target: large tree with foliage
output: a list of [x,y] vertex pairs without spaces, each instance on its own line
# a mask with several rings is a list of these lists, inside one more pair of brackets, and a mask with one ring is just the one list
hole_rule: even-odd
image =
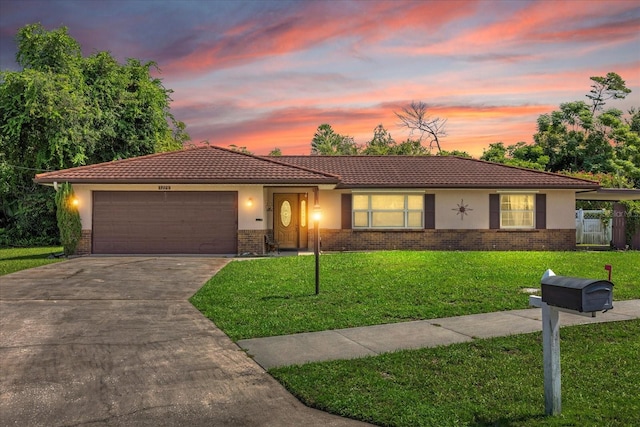
[[329,124],[321,124],[314,135],[311,142],[311,155],[350,155],[357,154],[359,150],[353,138],[336,133]]
[[624,80],[617,74],[613,72],[609,72],[606,76],[593,76],[589,78],[593,83],[590,92],[585,96],[592,101],[592,107],[591,109],[592,115],[603,108],[606,100],[613,99],[624,99],[632,91],[627,88]]
[[405,141],[399,143],[394,140],[389,132],[385,129],[383,125],[379,124],[374,130],[373,138],[365,144],[365,145],[361,150],[361,154],[368,155],[430,155],[428,149],[423,146],[419,140],[406,139]]
[[637,110],[630,111],[631,119],[625,119],[622,111],[615,108],[604,109],[607,100],[624,98],[632,91],[625,86],[625,81],[615,73],[608,73],[606,77],[591,77],[592,82],[591,91],[586,96],[592,102],[577,101],[560,104],[560,109],[538,117],[538,129],[534,137],[535,144],[549,160],[546,170],[555,171],[583,171],[593,173],[607,173],[625,176],[636,186],[640,186],[640,120]]
[[533,169],[544,170],[549,160],[540,147],[536,145],[529,145],[523,142],[519,142],[516,144],[505,147],[501,141],[496,143],[490,144],[488,148],[484,150],[480,159],[488,161]]
[[362,154],[369,155],[386,155],[391,154],[396,144],[390,133],[386,130],[382,124],[379,124],[374,130],[373,138],[365,144],[365,146],[362,150]]
[[164,88],[160,80],[150,74],[156,66],[153,62],[143,63],[131,58],[124,64],[119,63],[107,52],[98,52],[88,57],[82,57],[80,44],[69,35],[65,26],[48,32],[41,24],[31,24],[20,29],[16,37],[18,48],[16,59],[22,71],[0,71],[0,207],[0,244],[49,244],[57,242],[57,237],[53,191],[33,184],[33,175],[38,172],[83,165],[180,148],[188,138],[184,125],[170,114],[171,90]]

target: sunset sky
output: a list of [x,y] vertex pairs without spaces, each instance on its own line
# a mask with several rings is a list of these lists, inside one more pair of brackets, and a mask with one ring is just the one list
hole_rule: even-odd
[[602,76],[611,71],[619,73],[633,92],[625,101],[608,102],[608,106],[620,108],[640,107],[640,1],[549,1],[162,1],[124,0],[38,1],[0,0],[0,68],[16,70],[14,37],[19,27],[40,21],[48,30],[64,25],[83,48],[84,54],[107,50],[120,60],[130,57],[158,62],[164,86],[173,90],[172,113],[185,124],[194,144],[208,139],[213,146],[243,145],[256,154],[266,154],[277,146],[286,154],[309,154],[312,135],[321,123],[329,123],[338,133],[350,135],[361,145],[372,137],[374,128],[382,123],[398,142],[409,136],[393,114],[414,100],[427,102],[431,116],[447,119],[447,136],[441,140],[444,150],[464,150],[477,157],[491,143],[532,142],[538,116],[558,108],[560,103],[586,99],[592,76]]

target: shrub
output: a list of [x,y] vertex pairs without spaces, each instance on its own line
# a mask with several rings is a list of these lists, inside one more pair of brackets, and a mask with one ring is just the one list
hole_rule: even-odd
[[71,184],[64,183],[58,186],[58,190],[56,194],[57,216],[58,227],[60,232],[60,239],[66,256],[75,254],[79,242],[81,237],[81,225],[80,216],[76,205],[77,201]]

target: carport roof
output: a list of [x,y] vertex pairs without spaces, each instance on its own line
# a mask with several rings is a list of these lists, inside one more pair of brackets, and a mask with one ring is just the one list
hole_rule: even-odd
[[58,182],[83,183],[116,183],[253,184],[294,185],[329,185],[338,188],[473,188],[496,189],[560,189],[595,190],[601,186],[596,182],[550,173],[472,159],[450,156],[282,156],[278,157],[256,156],[213,146],[202,146],[178,151],[162,153],[45,173],[36,175],[35,182],[44,184]]
[[579,200],[606,201],[633,201],[640,200],[640,189],[614,188],[601,188],[599,189],[576,193],[576,199]]
[[97,164],[44,173],[36,175],[35,182],[43,184],[58,182],[83,183],[136,183],[245,184],[337,184],[340,179],[332,174],[311,170],[302,166],[284,164],[265,157],[259,157],[214,146],[203,146],[176,151],[161,153]]

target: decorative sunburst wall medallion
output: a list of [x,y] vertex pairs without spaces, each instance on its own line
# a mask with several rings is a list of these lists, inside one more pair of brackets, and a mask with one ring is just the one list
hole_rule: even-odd
[[462,221],[467,214],[468,216],[468,212],[472,211],[474,209],[469,208],[469,204],[464,204],[464,202],[462,198],[460,204],[457,204],[457,207],[451,210],[456,211],[456,215],[460,215],[460,218]]

